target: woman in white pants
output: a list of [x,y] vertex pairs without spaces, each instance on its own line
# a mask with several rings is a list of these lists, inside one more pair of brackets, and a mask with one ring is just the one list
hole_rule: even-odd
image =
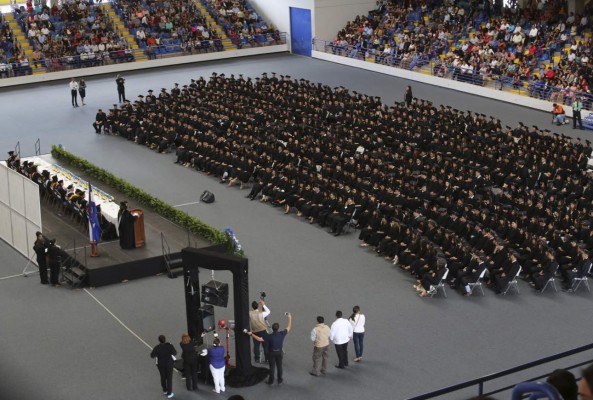
[[226,364],[225,355],[225,351],[224,346],[220,345],[220,338],[215,338],[213,342],[213,347],[209,348],[207,354],[208,354],[210,370],[212,374],[214,383],[214,387],[213,392],[218,393],[225,392],[225,362]]

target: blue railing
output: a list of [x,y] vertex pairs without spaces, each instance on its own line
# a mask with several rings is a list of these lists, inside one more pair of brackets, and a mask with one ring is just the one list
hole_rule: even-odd
[[529,80],[517,79],[504,73],[486,73],[454,66],[438,58],[435,53],[431,53],[413,56],[402,52],[395,48],[387,55],[362,46],[341,45],[324,40],[314,39],[314,50],[336,55],[408,70],[419,70],[426,65],[430,65],[430,75],[498,90],[509,90],[519,94],[539,99],[558,103],[570,106],[576,97],[582,97],[583,110],[593,110],[593,94],[587,92],[552,86],[541,80]]
[[[434,391],[406,399],[408,400],[424,400],[431,399],[465,389],[473,387],[477,389],[477,395],[484,396],[490,396],[494,394],[510,390],[515,386],[515,384],[501,388],[488,392],[484,392],[484,384],[491,381],[523,371],[548,363],[588,351],[593,349],[593,343],[587,345],[575,348],[574,349],[543,358],[505,370],[468,381],[457,384]],[[563,368],[569,370],[593,363],[593,355],[590,359],[568,366],[563,366]],[[539,376],[526,380],[529,382],[540,380],[549,374]]]

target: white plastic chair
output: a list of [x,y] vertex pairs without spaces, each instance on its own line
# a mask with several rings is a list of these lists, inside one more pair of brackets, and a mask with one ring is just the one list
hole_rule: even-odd
[[487,270],[488,269],[484,267],[483,271],[480,274],[478,278],[475,282],[471,283],[472,282],[468,283],[470,289],[470,293],[473,294],[474,289],[477,287],[479,288],[482,294],[484,297],[484,293],[482,285],[482,281],[484,277]]
[[519,269],[517,273],[508,283],[505,289],[502,293],[502,295],[506,295],[508,291],[513,287],[517,295],[518,293],[519,295],[519,290],[518,286],[517,279],[520,274],[522,270],[522,267],[519,267]]
[[450,269],[446,268],[446,270],[441,279],[437,285],[430,285],[429,289],[427,293],[431,298],[438,293],[439,288],[442,289],[443,294],[446,299],[448,297],[447,296],[445,288],[446,279],[448,275]]
[[573,278],[571,283],[571,287],[569,291],[573,293],[577,291],[582,282],[584,285],[590,293],[590,289],[588,281],[588,277],[591,273],[592,268],[593,264],[591,264],[588,271],[587,272],[583,277],[575,277]]

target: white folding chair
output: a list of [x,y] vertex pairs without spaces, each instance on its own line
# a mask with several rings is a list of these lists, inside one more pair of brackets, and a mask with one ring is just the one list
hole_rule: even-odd
[[482,281],[484,277],[487,270],[487,268],[484,268],[483,270],[476,281],[472,283],[468,283],[468,285],[470,289],[470,293],[473,294],[475,288],[478,287],[480,290],[482,294],[484,297],[484,293],[482,285]]
[[347,234],[345,233],[349,233],[351,227],[355,229],[355,226],[356,228],[358,222],[356,218],[356,215],[358,211],[358,209],[355,209],[352,214],[349,220],[344,226],[342,230],[342,233]]
[[543,288],[541,289],[540,293],[542,293],[542,295],[548,286],[552,286],[553,287],[555,292],[557,292],[556,280],[555,278],[558,268],[556,268],[556,269],[549,279],[547,281]]
[[522,270],[522,267],[519,267],[519,269],[517,273],[507,285],[505,289],[502,293],[502,295],[506,295],[508,291],[513,287],[517,295],[518,294],[519,294],[517,279],[520,274]]
[[569,291],[573,293],[577,291],[582,282],[584,285],[590,293],[590,289],[588,281],[588,277],[591,273],[592,268],[593,264],[591,264],[587,273],[582,277],[574,277],[572,280],[571,287]]
[[447,267],[446,270],[441,279],[437,285],[430,285],[429,289],[427,293],[431,298],[435,295],[436,295],[439,289],[439,287],[442,291],[445,298],[447,298],[447,296],[445,288],[446,279],[450,270]]

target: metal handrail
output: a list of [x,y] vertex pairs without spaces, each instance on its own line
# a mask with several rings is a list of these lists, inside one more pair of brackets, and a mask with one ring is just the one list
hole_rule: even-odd
[[40,139],[39,137],[35,143],[35,155],[38,156],[41,154],[40,147]]
[[15,146],[15,150],[14,150],[17,155],[19,159],[21,158],[21,154],[20,141],[17,141],[16,145]]
[[[47,73],[69,70],[110,65],[118,63],[139,62],[166,58],[201,54],[222,52],[226,50],[240,50],[250,48],[271,46],[277,44],[270,34],[264,34],[267,42],[234,43],[232,38],[220,39],[219,46],[212,39],[205,41],[198,41],[202,44],[208,41],[208,47],[201,46],[200,48],[187,46],[196,41],[182,41],[181,45],[173,44],[169,45],[151,46],[148,52],[144,48],[111,50],[83,55],[74,55],[56,58],[47,57],[43,56],[40,61],[29,60],[25,66],[18,63],[7,64],[8,70],[4,73],[0,74],[0,78],[9,78],[30,75],[35,71],[46,69]],[[280,44],[286,44],[286,32],[280,32]],[[175,50],[177,46],[180,50]]]
[[[430,74],[440,78],[465,82],[497,90],[507,89],[522,95],[569,105],[572,103],[572,99],[577,96],[584,97],[583,108],[589,110],[593,109],[593,94],[582,91],[567,92],[565,88],[552,86],[547,86],[543,89],[538,87],[535,80],[513,82],[512,77],[506,74],[492,74],[484,75],[476,71],[463,72],[442,60],[425,54],[419,57],[419,64],[420,68],[426,65],[430,65]],[[318,39],[313,39],[314,50],[343,57],[381,64],[396,68],[411,70],[416,67],[401,67],[402,54],[395,47],[393,53],[388,55],[378,54],[367,54],[369,49],[350,45],[346,46],[340,46],[329,41]],[[561,97],[555,98],[555,94]]]
[[173,277],[173,275],[170,266],[170,247],[164,236],[163,232],[160,233],[161,239],[162,252],[168,274],[169,277]]
[[[491,374],[482,377],[457,384],[417,396],[408,398],[407,400],[426,400],[475,386],[478,386],[478,395],[489,395],[503,391],[511,388],[513,386],[500,389],[488,393],[484,393],[484,383],[525,370],[544,364],[548,363],[593,349],[593,343],[587,345],[581,346],[570,350],[546,357],[508,369]],[[593,358],[592,359],[564,368],[571,369],[593,362]],[[542,378],[542,377],[533,378],[528,381],[536,380]]]

